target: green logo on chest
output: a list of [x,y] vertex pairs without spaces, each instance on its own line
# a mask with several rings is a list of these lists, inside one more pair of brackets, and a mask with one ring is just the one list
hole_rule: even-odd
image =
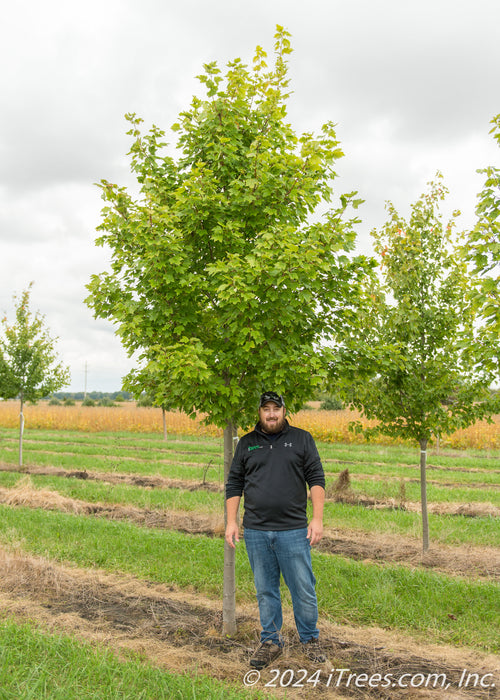
[[248,447],[248,451],[252,451],[257,449],[261,449],[263,447],[260,445],[256,445],[254,446],[250,446]]

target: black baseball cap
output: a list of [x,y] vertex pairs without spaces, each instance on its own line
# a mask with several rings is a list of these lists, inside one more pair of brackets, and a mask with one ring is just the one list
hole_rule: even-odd
[[273,402],[279,407],[284,407],[285,403],[283,397],[272,391],[268,391],[263,393],[260,398],[259,408],[260,407],[269,402]]

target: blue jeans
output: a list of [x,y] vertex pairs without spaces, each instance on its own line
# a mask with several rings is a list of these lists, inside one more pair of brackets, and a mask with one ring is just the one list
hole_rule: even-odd
[[282,625],[282,609],[280,591],[280,572],[291,594],[295,622],[301,643],[320,636],[317,628],[318,610],[315,588],[316,580],[312,571],[310,545],[307,535],[307,528],[282,531],[267,531],[244,528],[244,538],[248,556],[253,573],[259,608],[260,620],[262,628],[261,641],[271,640],[282,647],[283,641],[280,633]]

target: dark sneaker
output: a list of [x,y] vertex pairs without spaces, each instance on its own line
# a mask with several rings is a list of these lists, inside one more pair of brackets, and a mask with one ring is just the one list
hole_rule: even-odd
[[302,644],[303,650],[305,654],[309,660],[315,663],[325,663],[327,659],[325,654],[320,645],[318,639],[312,638],[307,642]]
[[250,664],[252,667],[260,670],[268,665],[276,658],[282,654],[282,647],[279,646],[271,641],[265,641],[257,648],[250,660]]

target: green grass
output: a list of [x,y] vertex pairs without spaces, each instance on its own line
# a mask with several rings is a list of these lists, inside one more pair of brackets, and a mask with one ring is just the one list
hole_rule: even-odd
[[[445,486],[427,483],[427,497],[429,503],[445,503],[449,502],[462,503],[490,503],[500,507],[500,488],[475,488],[469,485],[451,485]],[[354,476],[351,480],[351,487],[356,494],[382,499],[392,498],[399,499],[401,494],[401,480],[389,480],[382,477],[378,480],[372,480],[356,479]],[[420,501],[420,483],[404,481],[404,493],[407,501]]]
[[[156,437],[129,435],[125,433],[105,434],[58,433],[50,431],[31,431],[24,443],[24,460],[26,465],[54,466],[72,470],[89,470],[144,474],[154,473],[173,478],[222,482],[222,466],[221,441],[214,438],[160,440]],[[323,458],[328,481],[333,482],[341,470],[347,466],[354,481],[358,475],[373,475],[377,480],[356,480],[358,493],[379,497],[398,497],[400,479],[405,479],[407,496],[411,500],[419,500],[419,469],[416,463],[417,452],[409,448],[368,445],[335,445],[319,443],[319,449]],[[463,501],[500,503],[500,462],[495,453],[480,456],[472,452],[443,454],[429,455],[428,481],[429,500],[435,502]],[[15,431],[6,429],[1,433],[4,438],[0,447],[0,460],[14,466],[17,462],[17,447]]]
[[[463,471],[463,467],[457,467],[444,470],[428,467],[426,471],[428,481],[440,482],[441,485],[467,485],[481,484],[497,486],[500,484],[500,471],[493,470],[469,471]],[[361,462],[347,467],[352,478],[358,475],[367,475],[383,480],[420,480],[420,468],[415,465],[400,465],[382,464]],[[343,467],[335,468],[327,462],[324,466],[326,477],[333,481],[337,478]]]
[[[88,433],[60,431],[29,430],[24,437],[25,454],[29,456],[31,452],[70,453],[76,456],[133,458],[137,461],[152,461],[160,459],[187,461],[186,454],[190,461],[204,463],[207,458],[212,458],[214,462],[222,459],[222,446],[220,438],[172,436],[166,441],[157,436],[128,433]],[[418,464],[419,454],[417,448],[396,446],[331,444],[318,442],[318,446],[326,471],[337,473],[347,466],[354,473],[378,474],[382,471],[387,476],[411,476],[414,472],[418,477]],[[482,481],[488,478],[488,472],[498,472],[491,477],[498,482],[500,478],[500,450],[470,450],[461,452],[449,450],[429,451],[428,459],[429,471],[437,479],[478,479]],[[2,448],[8,447],[10,454],[17,452],[17,431],[13,429],[1,429]],[[470,474],[444,471],[432,467],[441,467],[453,470],[458,468],[479,469],[476,477]]]
[[[164,453],[185,451],[191,453],[222,455],[222,449],[221,440],[217,438],[177,436],[170,436],[166,441],[155,435],[136,434],[123,432],[119,433],[87,433],[63,431],[29,430],[25,435],[23,442],[26,446],[40,445],[52,451],[65,450],[86,453],[97,451],[101,454],[112,454],[132,452],[157,451]],[[9,429],[1,429],[0,436],[5,443],[10,442],[15,448],[18,438],[17,430]]]
[[[24,436],[26,441],[84,445],[92,444],[117,448],[131,446],[156,448],[166,450],[176,450],[185,445],[190,449],[203,447],[203,451],[221,452],[221,439],[204,436],[192,436],[169,434],[167,441],[155,434],[135,433],[125,431],[109,432],[90,432],[57,430],[29,429]],[[18,428],[0,428],[0,438],[5,438],[16,441],[18,437]]]
[[[47,634],[28,624],[19,625],[9,620],[0,621],[0,700],[88,700],[92,699],[121,700],[223,700],[227,698],[238,700],[250,697],[248,692],[200,675],[190,674],[175,674],[158,669],[135,658],[121,660],[108,649],[102,646],[91,645],[66,635]],[[256,693],[252,697],[264,697]]]
[[[92,503],[131,505],[141,508],[165,510],[179,510],[200,514],[223,514],[223,493],[216,493],[199,490],[190,491],[181,489],[145,489],[140,486],[108,484],[103,482],[38,475],[29,475],[34,488],[54,491],[64,496]],[[324,527],[354,529],[358,531],[388,533],[417,538],[421,537],[421,514],[399,510],[374,510],[359,506],[328,502],[325,504]],[[490,517],[473,518],[456,515],[435,515],[431,513],[429,518],[432,543],[500,546],[500,534],[497,520]],[[15,472],[0,472],[0,487],[13,488],[27,476]]]
[[86,567],[100,567],[113,571],[122,571],[138,577],[202,591],[208,595],[217,596],[220,591],[220,582],[214,572],[222,570],[223,558],[222,540],[199,536],[185,536],[177,531],[140,528],[129,523],[34,509],[5,507],[0,507],[0,538],[32,553],[74,563]]
[[[108,457],[66,454],[61,454],[30,451],[24,453],[24,466],[52,466],[68,470],[106,472],[113,472],[127,474],[149,475],[153,474],[171,478],[203,481],[203,479],[217,483],[223,483],[223,470],[221,464],[217,465],[213,464],[206,470],[208,459],[196,466],[189,466],[173,463],[163,463],[159,461],[147,461],[125,460],[119,457]],[[3,448],[0,452],[0,461],[15,466],[17,462],[17,455],[14,451]],[[190,456],[186,456],[183,461],[191,462]]]
[[[325,504],[324,523],[325,527],[354,529],[360,532],[384,533],[412,537],[421,538],[422,523],[420,513],[400,510],[377,510],[366,508],[362,506],[329,502]],[[429,524],[431,543],[454,544],[468,544],[482,546],[500,546],[500,535],[497,517],[482,517],[474,518],[458,515],[437,515],[429,513]]]
[[[360,562],[312,551],[321,618],[342,624],[383,627],[406,633],[421,641],[452,644],[493,652],[500,650],[497,636],[499,587],[493,581],[477,580],[436,573],[424,568]],[[27,508],[0,506],[0,541],[10,547],[89,569],[96,567],[170,585],[222,600],[223,543],[220,538],[186,535],[176,531],[141,527],[130,523]],[[249,697],[249,692],[235,685],[221,684],[198,675],[178,675],[164,672],[133,657],[124,661],[107,650],[72,638],[46,634],[32,626],[0,621],[0,700],[116,698],[196,698],[200,700]],[[170,435],[166,442],[159,435],[90,432],[27,430],[24,436],[25,465],[54,466],[73,471],[113,472],[222,483],[222,441],[216,438]],[[405,479],[406,500],[420,501],[418,447],[317,443],[330,483],[342,469],[348,468],[355,493],[380,499],[400,497],[400,481]],[[500,480],[500,451],[428,450],[428,502],[498,503]],[[150,489],[129,485],[31,474],[32,485],[91,503],[133,505],[141,508],[222,514],[223,494],[179,489]],[[397,510],[372,510],[359,506],[328,502],[325,507],[325,527],[421,538],[421,514]],[[431,543],[500,546],[499,520],[492,517],[473,518],[429,514]],[[17,429],[0,429],[0,461],[13,465],[13,472],[0,472],[0,486],[12,488],[26,476],[17,472]],[[243,542],[236,549],[237,602],[255,602],[255,591]],[[291,606],[288,591],[283,588],[284,605]]]
[[332,564],[325,555],[314,554],[313,565],[318,581],[318,596],[324,609],[333,622],[342,619],[348,609],[350,624],[368,624],[368,615],[374,623],[388,629],[402,629],[423,631],[426,637],[461,645],[483,646],[492,650],[500,648],[497,632],[500,624],[500,615],[498,605],[499,587],[494,584],[474,583],[423,570],[400,567],[382,567],[351,561],[337,556]]
[[[384,566],[355,562],[345,558],[314,552],[314,563],[321,614],[339,622],[387,627],[411,632],[424,639],[480,648],[490,651],[498,650],[498,586],[491,582],[465,580],[436,574],[430,571],[399,566]],[[109,521],[66,514],[2,506],[0,510],[0,540],[29,552],[84,567],[96,566],[110,571],[125,572],[142,579],[174,585],[215,597],[222,597],[223,545],[221,540],[137,527],[129,523]],[[254,600],[253,580],[242,543],[237,549],[237,600]]]
[[[317,442],[323,461],[335,460],[348,467],[350,463],[366,462],[371,463],[418,466],[420,457],[419,448],[393,445],[389,446],[376,445],[368,443],[360,445],[333,443],[321,443]],[[470,449],[465,451],[452,450],[444,448],[438,451],[431,448],[428,452],[427,458],[429,465],[451,467],[459,465],[467,468],[500,469],[500,450],[474,450]]]
[[[69,498],[77,499],[91,503],[130,505],[142,508],[164,510],[183,510],[189,512],[223,514],[224,498],[223,492],[215,493],[199,489],[193,491],[174,488],[162,489],[148,489],[138,486],[123,484],[114,484],[98,481],[91,481],[32,474],[28,478],[36,489],[47,489]],[[0,472],[0,486],[12,488],[26,479],[26,475],[13,472]]]
[[[119,458],[128,461],[177,461],[189,460],[201,464],[206,463],[208,457],[222,459],[221,455],[214,452],[200,450],[200,445],[189,449],[172,448],[168,450],[145,446],[141,448],[112,446],[108,445],[102,446],[93,444],[81,445],[54,443],[41,443],[37,441],[26,441],[23,445],[25,454],[41,454],[56,455],[70,454],[75,456],[105,459],[110,458],[115,459]],[[8,446],[17,453],[17,446],[12,443]]]

